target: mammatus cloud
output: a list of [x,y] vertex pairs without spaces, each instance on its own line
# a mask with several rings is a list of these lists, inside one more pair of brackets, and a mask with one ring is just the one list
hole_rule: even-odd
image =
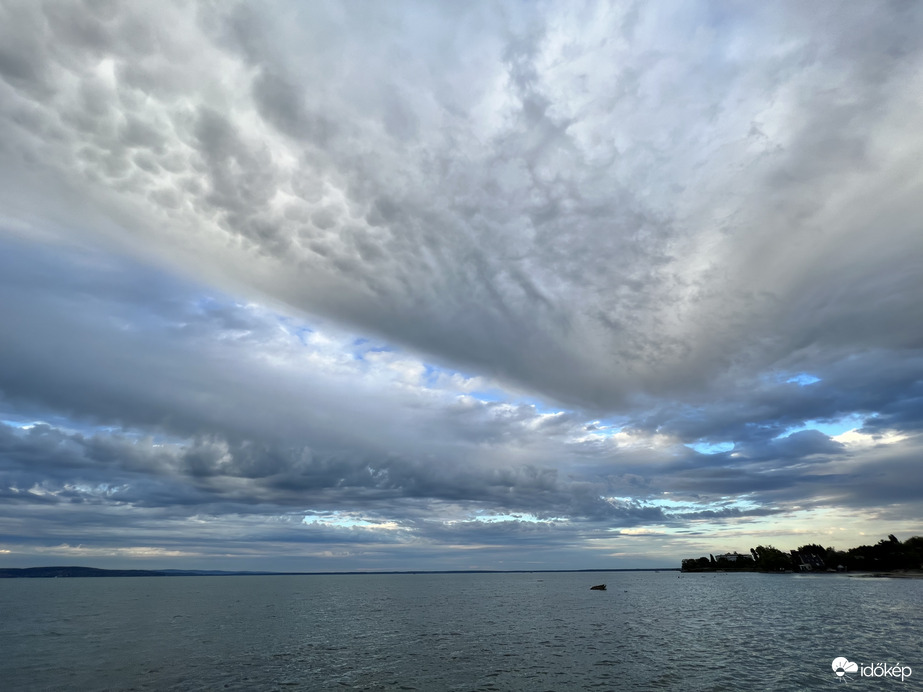
[[[447,546],[522,546],[524,563],[577,544],[594,556],[625,552],[614,543],[645,540],[652,555],[686,554],[669,542],[705,532],[729,542],[751,530],[798,534],[807,515],[836,532],[846,512],[864,512],[860,529],[919,531],[915,460],[920,425],[921,157],[920,108],[923,13],[913,5],[723,7],[705,3],[666,8],[643,5],[309,5],[275,2],[121,4],[98,1],[0,4],[0,266],[0,367],[2,519],[11,544],[111,549],[113,558],[181,552],[213,557],[279,554],[301,544],[361,545],[376,565],[455,560]],[[356,551],[330,549],[346,564],[359,564]]]

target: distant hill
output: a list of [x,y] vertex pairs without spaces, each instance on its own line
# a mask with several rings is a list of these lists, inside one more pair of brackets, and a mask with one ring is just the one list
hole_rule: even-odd
[[166,572],[147,570],[112,570],[75,566],[52,566],[48,567],[22,568],[8,568],[0,569],[0,578],[42,578],[65,577],[100,577],[123,576],[166,576]]
[[125,570],[102,569],[76,566],[50,566],[48,567],[20,568],[0,568],[0,578],[74,578],[97,577],[158,577],[181,576],[210,576],[256,574],[272,574],[264,572],[232,572],[209,570]]

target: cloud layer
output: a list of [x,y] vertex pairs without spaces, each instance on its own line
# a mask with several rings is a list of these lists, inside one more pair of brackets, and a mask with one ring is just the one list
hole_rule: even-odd
[[913,4],[811,5],[486,4],[116,3],[101,1],[0,4],[0,446],[0,544],[7,558],[30,564],[49,551],[112,560],[177,555],[202,564],[260,562],[300,568],[664,564],[713,544],[744,550],[756,535],[783,543],[813,527],[850,543],[865,533],[920,532],[921,306],[923,135],[917,125],[923,82],[923,11]]

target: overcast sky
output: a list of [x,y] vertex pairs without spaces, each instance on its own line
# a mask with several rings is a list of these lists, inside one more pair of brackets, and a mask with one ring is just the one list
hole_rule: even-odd
[[816,542],[841,548],[923,532],[923,4],[914,2],[623,2],[145,2],[0,0],[0,566],[74,564],[107,567],[316,570],[612,568],[678,566],[681,558],[769,544],[785,549]]

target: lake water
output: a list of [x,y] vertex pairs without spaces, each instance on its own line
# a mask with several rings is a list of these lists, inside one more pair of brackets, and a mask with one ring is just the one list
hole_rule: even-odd
[[[866,679],[856,672],[847,682],[851,689],[923,689],[923,580],[854,578],[838,575],[628,573],[569,573],[38,579],[0,579],[0,690],[422,690],[777,690],[828,689],[840,683],[830,663],[838,655],[861,664],[886,663],[912,667],[911,679]],[[590,591],[588,586],[605,581],[606,592]]]

